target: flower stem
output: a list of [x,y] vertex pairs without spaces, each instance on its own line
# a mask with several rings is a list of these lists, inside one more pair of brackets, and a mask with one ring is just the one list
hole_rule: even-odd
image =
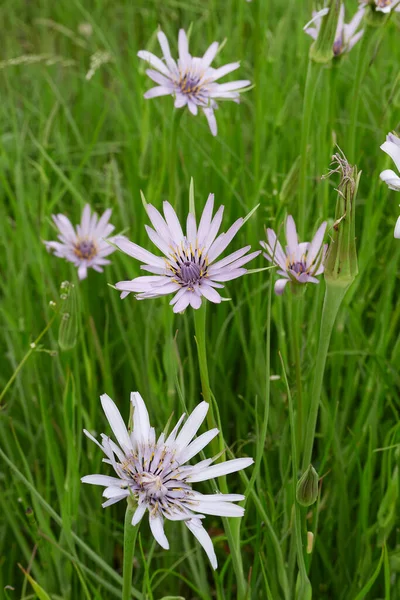
[[293,496],[294,510],[294,529],[293,534],[296,542],[297,558],[300,578],[298,590],[296,597],[300,600],[305,600],[311,598],[312,594],[311,584],[308,578],[304,555],[304,547],[301,528],[301,514],[300,507],[296,501],[296,484],[298,468],[298,463],[296,437],[293,403],[290,389],[282,356],[280,354],[285,384],[287,389],[289,410],[289,415],[291,435],[292,467]]
[[[213,397],[210,386],[207,360],[206,337],[206,303],[203,303],[201,307],[194,312],[195,330],[203,398],[209,405],[209,409],[207,413],[207,425],[210,430],[216,427],[220,428],[218,422],[216,421],[213,406]],[[229,546],[236,578],[238,593],[238,600],[245,600],[248,593],[248,586],[244,574],[243,564],[241,555],[240,540],[240,522],[236,523],[231,523],[227,518],[223,518],[223,523]],[[211,442],[210,446],[214,455],[224,450],[224,442],[223,435],[219,434],[220,441],[219,444],[215,437]],[[223,494],[228,492],[225,477],[219,478],[219,486]]]
[[182,112],[174,109],[171,122],[169,156],[169,201],[177,212],[178,208],[177,185],[176,187],[177,179],[177,166],[179,163],[177,155],[177,136],[181,114]]
[[[207,426],[211,429],[217,427],[217,425],[214,414],[212,395],[209,380],[209,376],[207,360],[206,337],[206,304],[204,301],[202,305],[198,310],[194,310],[195,332],[198,355],[199,367],[203,398],[209,405],[209,409],[207,415]],[[215,449],[212,445],[213,452]],[[219,452],[217,448],[215,452]]]
[[130,499],[128,499],[127,507],[125,515],[124,528],[124,544],[123,567],[123,585],[122,600],[130,600],[131,598],[132,577],[133,569],[134,551],[138,529],[138,526],[132,526],[132,519],[135,509],[131,503]]
[[326,288],[322,315],[318,349],[314,375],[310,407],[307,424],[304,446],[302,466],[302,472],[304,472],[312,462],[312,454],[321,393],[326,360],[332,331],[333,327],[339,308],[349,285],[337,285],[326,282]]
[[300,350],[301,346],[301,326],[302,320],[301,316],[302,310],[302,296],[293,293],[291,298],[292,302],[291,311],[292,329],[296,379],[296,389],[297,411],[296,410],[297,422],[297,449],[300,453],[302,446],[304,414],[305,407],[303,405],[302,384],[301,373],[302,375],[301,362],[301,354]]
[[21,361],[8,381],[4,388],[0,394],[0,404],[7,392],[25,363],[31,355],[37,348],[38,343],[45,334],[50,328],[58,314],[58,310],[53,316],[45,327],[39,335],[35,340],[30,346],[30,348]]
[[313,111],[314,100],[316,92],[318,78],[321,71],[319,66],[310,59],[308,65],[304,95],[301,134],[301,156],[299,186],[299,202],[300,206],[299,225],[299,232],[300,236],[304,237],[306,224],[306,207],[310,205],[307,197],[308,193],[308,187],[307,172],[309,159],[310,155],[307,151],[310,136],[311,122]]

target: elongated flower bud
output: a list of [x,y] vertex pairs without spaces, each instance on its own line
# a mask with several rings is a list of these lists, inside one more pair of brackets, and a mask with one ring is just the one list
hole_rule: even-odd
[[353,282],[358,272],[355,231],[355,201],[361,173],[358,173],[357,168],[349,164],[344,154],[340,152],[333,156],[333,164],[337,165],[327,176],[338,172],[342,176],[339,184],[335,218],[333,229],[332,239],[325,262],[325,268],[324,272],[326,283],[346,288]]
[[307,507],[315,503],[317,499],[318,495],[318,484],[319,478],[318,474],[311,464],[303,474],[297,484],[296,491],[296,498],[298,503],[303,506]]
[[329,6],[329,10],[322,20],[318,36],[316,40],[312,45],[310,49],[310,59],[318,63],[328,63],[333,59],[334,55],[333,49],[335,40],[335,36],[338,24],[341,2],[340,0],[331,0]]

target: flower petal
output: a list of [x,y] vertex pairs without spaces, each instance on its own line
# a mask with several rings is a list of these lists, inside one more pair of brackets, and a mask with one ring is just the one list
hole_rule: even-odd
[[195,472],[194,474],[187,477],[187,481],[192,483],[197,482],[204,481],[241,470],[249,466],[254,463],[254,459],[245,457],[247,458],[242,458],[234,459],[221,463],[215,465],[209,466],[203,469],[199,472]]
[[116,487],[124,485],[126,486],[122,480],[114,477],[105,475],[97,474],[88,475],[81,478],[81,482],[84,483],[103,486],[107,487],[112,486]]
[[134,450],[133,449],[132,443],[129,435],[121,415],[117,407],[110,397],[106,393],[100,396],[103,409],[112,430],[118,442],[122,449]]
[[163,519],[159,514],[154,516],[150,515],[149,520],[150,528],[152,533],[154,537],[161,547],[167,550],[169,549],[169,543],[164,532]]
[[176,439],[177,446],[181,449],[185,448],[191,441],[203,422],[207,414],[209,408],[209,404],[207,402],[203,401],[194,409],[183,426],[179,434]]
[[150,428],[149,415],[142,397],[139,392],[132,392],[130,399],[134,408],[133,419],[133,431],[132,436],[137,444],[144,444],[149,442]]
[[214,570],[217,569],[218,564],[213,545],[212,541],[209,535],[202,525],[200,519],[191,519],[186,521],[185,520],[185,524],[199,542],[205,551],[210,561],[211,565]]

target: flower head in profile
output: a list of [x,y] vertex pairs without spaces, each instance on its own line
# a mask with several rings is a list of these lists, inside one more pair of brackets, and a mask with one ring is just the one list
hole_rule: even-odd
[[[389,155],[393,160],[399,172],[400,172],[400,138],[396,135],[390,132],[387,136],[386,141],[381,145],[381,149]],[[380,177],[388,186],[390,190],[400,191],[400,177],[392,170],[388,169],[381,172]],[[394,237],[400,239],[400,217],[399,217],[395,226]]]
[[[364,33],[364,29],[359,29],[361,23],[366,9],[362,6],[357,12],[349,24],[345,24],[345,7],[343,3],[340,8],[339,16],[333,47],[333,54],[337,57],[350,51],[353,47],[360,39]],[[327,14],[327,9],[323,9],[317,12],[314,11],[312,20],[304,27],[304,31],[315,40],[317,40],[320,30],[323,17]]]
[[109,237],[115,228],[109,221],[112,210],[108,208],[99,219],[97,214],[91,211],[90,206],[86,203],[82,214],[81,223],[74,228],[69,219],[63,214],[52,215],[53,220],[59,232],[57,241],[44,241],[47,250],[53,252],[57,257],[64,258],[75,265],[78,269],[78,276],[81,280],[86,278],[88,268],[92,268],[99,272],[103,272],[103,266],[111,263],[105,258],[116,250],[109,242],[114,244],[118,240],[124,240],[124,236]]
[[316,277],[324,271],[324,260],[327,250],[327,245],[322,245],[327,224],[325,221],[318,229],[311,243],[305,242],[299,244],[295,223],[293,217],[289,215],[286,220],[286,233],[287,245],[284,251],[273,229],[267,228],[267,241],[259,242],[266,252],[262,255],[269,261],[275,264],[278,268],[277,273],[283,277],[276,281],[274,290],[276,294],[281,295],[284,291],[286,285],[289,281],[295,284],[316,283],[320,283]]
[[377,12],[381,12],[387,14],[393,10],[400,13],[400,0],[360,0],[362,6],[371,5]]
[[244,500],[244,496],[236,494],[201,494],[193,489],[192,484],[208,480],[244,469],[253,463],[253,458],[239,458],[216,464],[212,458],[203,460],[194,465],[187,464],[218,434],[218,429],[212,429],[193,439],[205,419],[209,406],[206,402],[201,402],[183,424],[185,414],[181,417],[169,435],[163,433],[156,439],[155,430],[150,425],[148,412],[139,392],[132,392],[131,399],[133,410],[133,431],[129,433],[115,404],[107,394],[101,395],[101,403],[117,442],[116,443],[103,433],[101,445],[88,431],[84,430],[85,434],[98,445],[107,457],[103,461],[113,467],[116,477],[98,474],[83,477],[82,482],[105,487],[103,508],[128,497],[136,503],[136,510],[133,516],[132,525],[137,525],[148,510],[150,528],[155,539],[165,550],[170,548],[164,529],[164,519],[172,521],[183,521],[204,548],[213,568],[217,568],[217,561],[210,536],[201,524],[206,515],[242,517],[245,509],[232,503]]
[[251,247],[247,246],[216,262],[217,258],[223,253],[243,224],[244,219],[240,218],[224,233],[217,235],[222,222],[224,208],[222,205],[213,217],[214,195],[210,193],[198,226],[194,215],[189,213],[186,224],[186,234],[184,234],[177,216],[172,206],[167,202],[163,203],[164,216],[151,204],[146,205],[147,213],[154,229],[146,225],[147,234],[156,247],[163,253],[165,257],[160,257],[127,240],[117,240],[116,245],[123,252],[145,263],[140,268],[154,275],[138,277],[130,281],[119,281],[115,287],[122,292],[121,298],[125,297],[131,292],[137,293],[136,299],[147,299],[176,293],[170,303],[176,313],[184,311],[189,304],[195,309],[200,308],[203,298],[215,303],[220,303],[222,299],[217,289],[223,288],[222,283],[240,277],[248,272],[243,266],[258,255],[260,251],[248,254]]
[[142,50],[138,52],[138,56],[149,64],[151,68],[146,71],[147,75],[158,85],[145,92],[144,98],[152,98],[160,96],[171,95],[175,97],[175,107],[180,108],[187,106],[192,115],[197,115],[199,107],[203,110],[213,135],[217,135],[217,127],[214,110],[218,108],[216,99],[239,101],[239,90],[250,85],[250,80],[240,80],[227,83],[216,83],[220,78],[239,68],[240,62],[231,63],[216,69],[210,66],[216,55],[220,44],[214,41],[202,57],[192,57],[188,48],[188,41],[185,31],[180,29],[178,39],[179,57],[177,61],[172,58],[168,41],[163,31],[158,32],[158,38],[163,55],[163,60],[148,51]]

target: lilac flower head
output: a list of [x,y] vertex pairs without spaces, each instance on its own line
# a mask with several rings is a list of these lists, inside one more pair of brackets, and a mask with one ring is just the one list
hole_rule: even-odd
[[311,243],[305,242],[299,244],[295,223],[293,217],[289,215],[286,221],[286,233],[287,245],[284,251],[274,231],[268,227],[267,232],[267,242],[261,241],[260,243],[266,252],[263,254],[266,259],[279,267],[277,273],[284,278],[278,279],[275,284],[274,290],[276,294],[281,295],[284,291],[286,285],[289,281],[296,284],[315,283],[320,283],[316,277],[324,271],[324,260],[327,250],[327,244],[323,246],[323,240],[327,224],[326,222],[322,223],[315,235]]
[[[364,29],[358,30],[365,12],[365,7],[361,7],[357,12],[349,24],[345,24],[345,7],[343,3],[340,8],[338,23],[335,35],[335,39],[333,47],[334,56],[339,56],[350,51],[353,47],[360,39],[364,33]],[[323,9],[317,12],[313,11],[313,19],[304,27],[304,31],[315,40],[318,38],[319,33],[323,17],[327,14],[327,9]]]
[[78,269],[78,276],[81,280],[87,278],[87,269],[92,268],[99,272],[103,271],[103,266],[111,263],[104,258],[114,252],[115,248],[107,242],[115,244],[117,240],[125,240],[124,236],[117,236],[109,237],[115,227],[109,223],[111,209],[106,210],[99,220],[97,213],[92,213],[89,204],[85,204],[82,215],[81,223],[74,228],[69,219],[61,214],[51,216],[59,232],[58,241],[44,241],[47,251],[53,251],[57,257],[64,258],[75,265]]
[[222,221],[224,207],[222,205],[213,217],[214,195],[210,194],[206,204],[198,228],[194,214],[188,213],[185,236],[173,207],[167,202],[163,202],[164,218],[154,206],[147,204],[146,210],[154,229],[146,225],[147,233],[152,242],[160,249],[164,257],[157,256],[128,240],[119,240],[115,243],[121,251],[145,263],[140,268],[155,275],[138,277],[130,281],[119,281],[115,287],[122,291],[121,298],[125,297],[131,292],[137,293],[137,299],[149,299],[177,292],[170,303],[176,313],[184,311],[189,304],[195,309],[200,308],[203,297],[214,303],[220,303],[222,299],[216,289],[224,287],[221,283],[237,278],[248,272],[243,266],[257,256],[260,251],[248,254],[251,247],[247,246],[216,262],[215,261],[225,250],[245,221],[240,217],[228,230],[217,237]]
[[162,30],[157,34],[163,55],[164,61],[148,51],[142,50],[138,52],[138,57],[148,62],[152,68],[146,71],[147,75],[158,84],[145,93],[144,98],[152,98],[160,96],[171,95],[175,97],[175,108],[181,108],[187,105],[190,112],[196,116],[198,112],[198,106],[202,109],[208,121],[210,129],[213,135],[217,135],[217,127],[214,110],[218,108],[216,99],[229,99],[239,103],[239,90],[250,85],[250,80],[240,80],[223,84],[217,83],[218,79],[239,68],[240,62],[231,63],[216,69],[212,68],[211,64],[217,53],[219,44],[214,41],[202,57],[192,57],[189,52],[188,40],[185,32],[182,28],[179,32],[178,43],[179,57],[177,62],[172,58],[168,41]]
[[219,433],[218,429],[212,429],[193,439],[205,418],[209,407],[206,402],[201,402],[190,415],[183,426],[184,414],[169,435],[163,433],[156,439],[154,428],[150,426],[148,411],[140,394],[134,391],[130,396],[133,407],[133,431],[129,433],[115,404],[105,393],[101,397],[102,406],[118,444],[103,433],[101,445],[86,429],[85,434],[98,445],[108,458],[102,460],[112,466],[117,477],[96,474],[83,477],[81,482],[105,487],[103,496],[106,500],[102,506],[106,507],[129,497],[138,504],[132,520],[132,526],[137,525],[148,509],[150,528],[155,539],[165,550],[170,548],[164,529],[164,519],[183,522],[198,540],[206,552],[213,568],[217,569],[217,561],[211,539],[201,522],[208,515],[242,517],[245,509],[232,503],[243,500],[245,496],[236,494],[215,494],[205,495],[193,490],[192,484],[242,470],[254,462],[252,458],[239,458],[212,465],[215,459],[205,459],[192,466],[187,464],[197,454]]
[[[386,141],[381,145],[381,149],[391,157],[400,173],[400,138],[396,135],[390,132],[387,136]],[[381,172],[380,177],[388,186],[390,190],[400,191],[400,177],[392,170],[388,169]],[[394,237],[398,239],[400,238],[400,217],[399,217],[395,226]]]
[[371,5],[376,11],[388,14],[393,10],[400,13],[400,0],[360,0],[361,6]]

